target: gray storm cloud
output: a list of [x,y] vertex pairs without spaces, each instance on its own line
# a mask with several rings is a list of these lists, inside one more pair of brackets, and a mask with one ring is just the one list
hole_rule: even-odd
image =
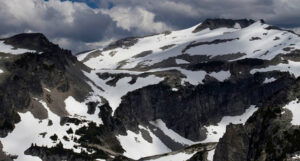
[[51,39],[66,48],[72,49],[75,52],[91,48],[95,48],[105,42],[127,36],[141,35],[162,32],[168,30],[185,28],[196,24],[207,18],[241,18],[264,19],[269,23],[281,26],[286,28],[293,27],[300,27],[300,0],[184,0],[106,0],[94,0],[94,3],[98,3],[99,8],[93,9],[83,3],[55,0],[43,1],[45,0],[0,0],[0,35],[3,37],[23,32],[39,32],[43,33]]

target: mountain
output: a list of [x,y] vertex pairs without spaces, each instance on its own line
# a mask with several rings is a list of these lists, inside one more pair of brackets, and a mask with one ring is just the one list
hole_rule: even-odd
[[0,135],[1,147],[0,158],[4,160],[31,161],[55,161],[59,160],[78,161],[102,160],[125,161],[139,160],[144,161],[234,161],[285,161],[300,160],[300,122],[299,117],[300,61],[300,36],[290,31],[266,24],[263,20],[257,21],[245,19],[238,20],[224,19],[208,19],[195,26],[184,30],[173,31],[142,37],[132,37],[119,40],[103,48],[82,53],[76,56],[52,43],[43,34],[22,34],[0,40],[0,91]]

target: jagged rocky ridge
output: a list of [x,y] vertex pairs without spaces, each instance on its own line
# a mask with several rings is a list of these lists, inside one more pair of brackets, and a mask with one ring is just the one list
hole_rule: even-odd
[[[293,121],[295,113],[288,108],[290,103],[298,98],[298,78],[300,39],[298,35],[266,24],[262,21],[243,20],[210,19],[189,29],[164,33],[145,37],[127,38],[111,44],[106,48],[93,50],[75,57],[69,52],[51,43],[42,34],[22,34],[3,40],[0,45],[1,53],[1,101],[1,140],[6,158],[15,158],[18,154],[17,160],[110,160],[213,160],[217,161],[238,160],[294,160],[298,155],[298,127]],[[20,136],[20,131],[35,125],[33,132],[25,132]],[[18,140],[14,138],[21,138],[23,146],[13,146]],[[229,125],[225,134],[225,128],[228,123],[235,123]]]

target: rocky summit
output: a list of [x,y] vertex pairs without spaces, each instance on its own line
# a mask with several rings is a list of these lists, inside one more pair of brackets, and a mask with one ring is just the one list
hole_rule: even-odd
[[0,160],[7,161],[296,161],[300,159],[300,36],[293,32],[269,25],[262,20],[258,21],[246,19],[237,20],[225,19],[208,19],[199,24],[185,30],[169,31],[149,36],[125,38],[112,43],[105,47],[92,50],[75,55],[51,42],[41,33],[20,34],[0,40]]

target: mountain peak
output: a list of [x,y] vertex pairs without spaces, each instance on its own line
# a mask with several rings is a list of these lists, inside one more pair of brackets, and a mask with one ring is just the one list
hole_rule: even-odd
[[250,19],[239,19],[235,20],[231,19],[215,18],[217,19],[207,19],[202,23],[198,26],[196,28],[193,32],[195,33],[207,28],[211,29],[212,30],[217,28],[224,27],[232,28],[237,24],[238,24],[243,28],[247,27],[255,22],[254,20]]
[[21,48],[43,52],[48,51],[52,51],[58,48],[59,48],[58,45],[52,43],[48,40],[46,36],[41,33],[21,33],[23,34],[18,34],[8,38],[5,38],[4,41],[5,44],[11,45],[16,48]]

